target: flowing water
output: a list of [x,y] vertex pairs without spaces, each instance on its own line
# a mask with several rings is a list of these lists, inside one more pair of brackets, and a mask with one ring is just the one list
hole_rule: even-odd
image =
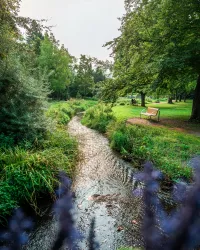
[[[77,138],[79,145],[80,157],[77,169],[77,173],[73,183],[73,188],[76,198],[74,202],[76,215],[77,226],[80,232],[87,238],[91,220],[95,216],[96,222],[95,231],[101,250],[114,250],[124,246],[138,246],[142,243],[140,229],[140,224],[142,209],[142,204],[141,200],[132,196],[132,190],[137,184],[132,177],[135,171],[133,167],[128,163],[120,159],[110,148],[107,138],[95,131],[81,125],[79,117],[74,117],[68,125],[68,130],[71,135]],[[57,220],[50,215],[37,229],[32,236],[29,245],[25,248],[28,250],[50,250],[50,247],[55,239],[58,229]],[[83,240],[79,247],[80,250],[87,250],[87,241]]]

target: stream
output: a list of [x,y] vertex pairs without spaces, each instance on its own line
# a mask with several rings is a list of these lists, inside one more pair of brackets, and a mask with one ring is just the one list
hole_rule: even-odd
[[[76,176],[73,183],[73,189],[76,197],[74,201],[76,222],[76,226],[85,238],[79,245],[80,250],[87,250],[87,238],[92,218],[95,217],[96,222],[95,228],[96,240],[99,242],[101,250],[114,250],[124,246],[140,246],[142,243],[140,229],[142,209],[142,203],[139,198],[133,197],[132,192],[133,188],[137,185],[136,181],[132,180],[132,176],[137,170],[130,164],[124,161],[110,149],[108,139],[99,133],[84,126],[80,122],[81,117],[75,116],[70,122],[68,126],[68,130],[71,135],[77,138],[79,145],[80,156],[76,171]],[[58,224],[56,218],[50,214],[41,224],[32,235],[26,250],[50,250],[52,243],[56,238],[58,230]]]

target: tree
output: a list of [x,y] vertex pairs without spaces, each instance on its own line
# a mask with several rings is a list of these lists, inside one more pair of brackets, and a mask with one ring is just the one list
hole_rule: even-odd
[[75,97],[78,94],[85,98],[86,97],[91,97],[93,96],[94,88],[94,81],[92,65],[92,58],[88,57],[84,55],[81,55],[78,65],[77,62],[74,67],[74,79],[70,86],[70,94]]
[[[23,140],[28,140],[32,141],[41,136],[48,130],[48,122],[46,118],[44,112],[46,105],[47,96],[49,92],[48,88],[48,84],[45,77],[41,74],[36,77],[32,73],[29,63],[26,64],[29,60],[22,61],[21,52],[25,45],[19,28],[21,24],[18,15],[19,5],[19,1],[11,1],[0,1],[0,17],[1,21],[0,30],[0,107],[1,105],[0,114],[0,126],[1,136],[10,137],[17,143]],[[29,57],[29,52],[27,54],[23,59]]]
[[[174,92],[180,84],[184,89],[189,74],[190,82],[197,78],[197,82],[193,102],[193,108],[190,120],[200,120],[200,55],[198,51],[200,50],[200,42],[198,32],[198,28],[200,24],[200,7],[199,0],[185,0],[181,1],[169,0],[125,0],[125,4],[127,12],[125,16],[121,19],[122,21],[121,30],[122,32],[121,36],[107,44],[112,46],[115,60],[115,76],[124,80],[121,88],[131,85],[137,79],[139,85],[144,83],[143,78],[149,78],[149,86],[154,89],[156,85],[159,87],[161,86],[174,94]],[[177,78],[180,81],[177,85]],[[145,70],[147,67],[148,71]]]
[[150,19],[156,19],[156,23],[149,29],[152,35],[152,45],[157,55],[158,69],[160,79],[166,79],[172,77],[181,78],[184,86],[184,79],[189,75],[193,80],[197,77],[197,82],[193,102],[193,108],[190,120],[200,120],[200,55],[198,51],[200,50],[200,43],[199,36],[197,31],[200,24],[200,5],[198,0],[193,0],[189,1],[185,0],[181,1],[169,0],[164,1],[158,0],[146,1],[145,9],[148,11]]
[[151,92],[151,87],[156,77],[157,73],[156,68],[153,61],[154,57],[152,53],[152,46],[148,41],[150,40],[148,31],[146,25],[141,18],[141,13],[133,11],[134,12],[128,12],[122,19],[121,31],[122,35],[113,41],[105,44],[112,47],[115,61],[114,66],[114,76],[116,81],[120,82],[122,83],[118,85],[120,89],[130,93],[135,92],[140,93],[141,97],[141,105],[145,107],[145,98],[146,94]]
[[72,75],[71,70],[72,59],[67,50],[62,46],[60,47],[58,43],[53,36],[54,35],[49,36],[47,33],[44,38],[41,42],[40,50],[40,54],[38,60],[39,66],[48,76],[49,81],[50,85],[50,89],[52,90],[52,97],[58,99],[66,98],[66,94],[67,86],[69,86],[71,79]]

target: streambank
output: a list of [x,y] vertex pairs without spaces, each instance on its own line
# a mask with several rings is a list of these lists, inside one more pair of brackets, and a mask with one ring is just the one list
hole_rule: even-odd
[[[68,126],[68,130],[71,135],[77,138],[79,145],[80,156],[76,172],[76,176],[73,183],[73,189],[76,197],[74,201],[77,227],[86,239],[89,229],[91,220],[94,216],[96,220],[96,227],[95,231],[97,236],[97,240],[100,245],[100,249],[104,250],[109,249],[115,250],[122,246],[140,246],[142,242],[140,230],[140,224],[142,213],[142,204],[141,199],[132,196],[132,190],[138,183],[132,180],[132,176],[136,170],[128,163],[124,161],[119,157],[110,149],[108,140],[101,134],[80,124],[80,118],[76,116],[70,122]],[[42,249],[43,250],[49,250],[56,237],[58,230],[58,224],[56,219],[50,214],[48,218],[40,225],[31,237],[29,244],[25,249],[30,250]],[[79,245],[79,249],[86,249],[87,241],[83,240]]]

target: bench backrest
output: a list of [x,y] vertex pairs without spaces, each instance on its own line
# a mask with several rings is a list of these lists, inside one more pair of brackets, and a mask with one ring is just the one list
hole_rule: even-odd
[[159,110],[160,109],[154,108],[152,108],[148,107],[147,112],[148,113],[153,115],[157,115]]

